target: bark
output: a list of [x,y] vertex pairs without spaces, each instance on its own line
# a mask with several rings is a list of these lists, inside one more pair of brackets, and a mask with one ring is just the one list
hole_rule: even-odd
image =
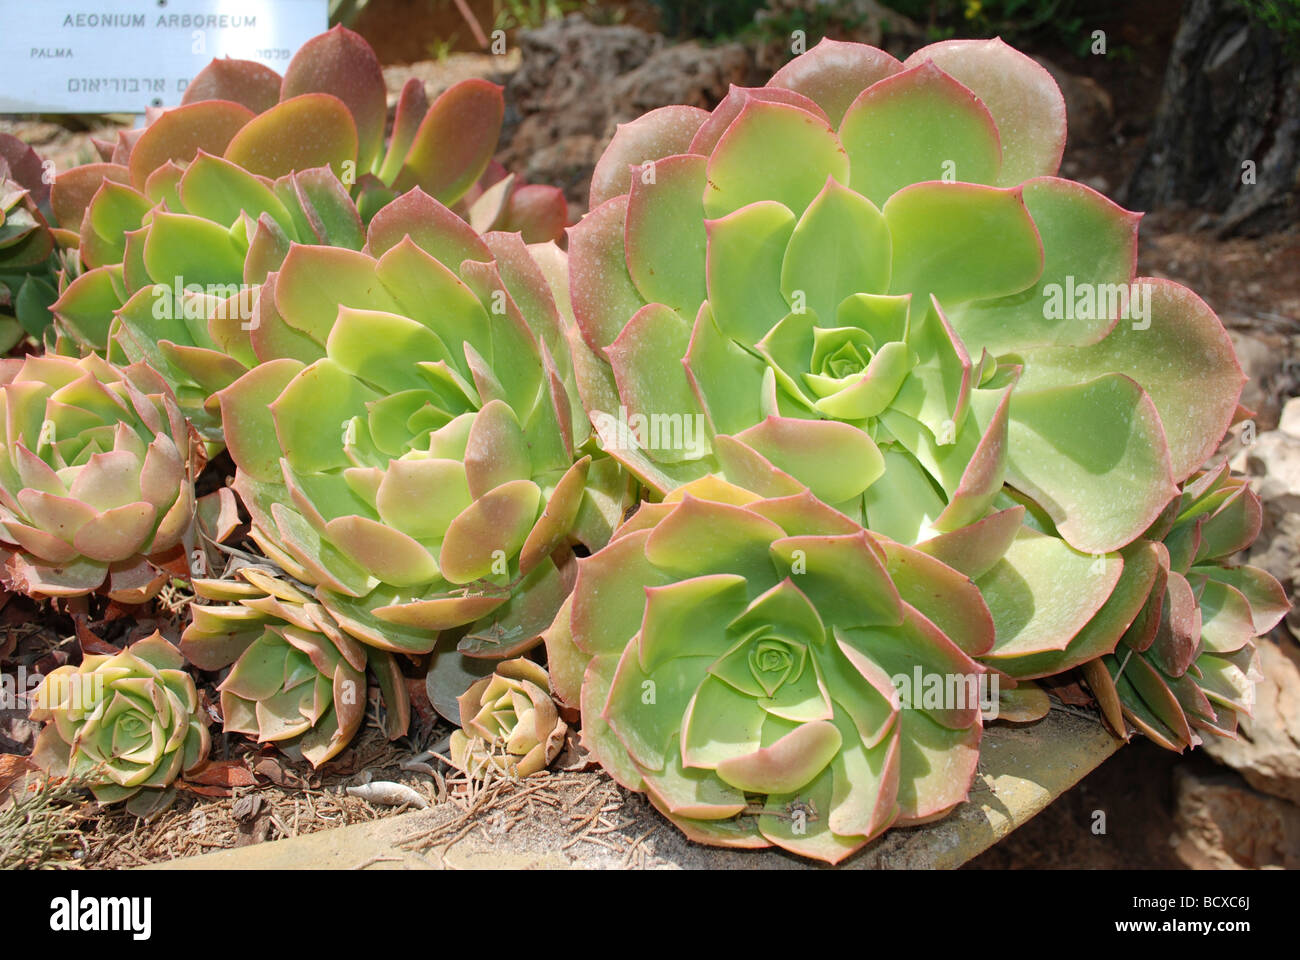
[[[1286,52],[1282,38],[1250,19],[1242,8],[1231,0],[1188,0],[1173,44],[1156,119],[1138,164],[1123,193],[1122,202],[1134,208],[1183,207],[1202,209],[1212,215],[1212,224],[1221,234],[1262,232],[1294,226],[1298,219],[1298,182],[1300,178],[1300,64]],[[1254,164],[1251,177],[1247,162]]]

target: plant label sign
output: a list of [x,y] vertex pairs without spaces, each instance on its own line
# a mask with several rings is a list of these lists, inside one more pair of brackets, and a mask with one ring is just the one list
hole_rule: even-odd
[[226,56],[258,61],[282,73],[295,52],[307,40],[327,28],[327,0],[36,0],[0,0],[0,113],[140,113],[147,107],[176,107],[190,81],[212,59]]

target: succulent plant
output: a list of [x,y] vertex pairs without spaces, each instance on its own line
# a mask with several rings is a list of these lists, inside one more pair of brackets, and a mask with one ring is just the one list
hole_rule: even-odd
[[386,732],[391,740],[405,734],[409,723],[409,700],[403,678],[391,654],[365,646],[346,633],[310,595],[271,569],[245,566],[232,579],[195,579],[193,586],[198,597],[221,603],[192,604],[192,619],[181,639],[181,651],[196,668],[214,671],[232,667],[219,687],[225,733],[244,733],[319,766],[343,750],[361,726],[366,710],[366,670],[368,665],[377,677],[386,707]]
[[[241,252],[253,242],[260,215],[270,210],[275,225],[262,225],[263,255],[292,241],[346,244],[360,232],[333,198],[313,216],[326,175],[313,172],[308,185],[284,184],[288,175],[328,169],[353,192],[366,220],[398,194],[418,186],[450,206],[475,190],[474,219],[483,228],[520,229],[531,242],[557,238],[566,218],[563,194],[547,186],[515,187],[513,178],[493,175],[487,188],[478,186],[496,146],[504,107],[500,88],[483,80],[460,81],[429,105],[421,81],[412,77],[399,98],[393,134],[385,145],[386,88],[376,55],[359,35],[339,26],[305,43],[282,77],[258,62],[216,59],[191,82],[179,108],[151,113],[147,128],[120,133],[115,144],[100,144],[102,160],[60,173],[51,196],[62,245],[77,248],[89,275],[60,310],[76,319],[68,322],[82,342],[100,350],[110,314],[135,287],[114,268],[140,257],[145,240],[128,241],[160,208],[174,214],[194,214],[230,229]],[[211,227],[175,221],[168,233],[207,252],[186,264],[202,276],[219,267],[237,275],[240,270]],[[191,183],[188,197],[177,182],[190,163],[201,157],[222,158],[257,179],[258,186],[234,181],[210,163],[201,183]],[[251,220],[241,226],[241,207]],[[265,197],[273,185],[276,199]]]
[[[949,41],[925,47],[903,63],[872,47],[827,41],[787,65],[765,88],[734,89],[712,114],[690,107],[664,107],[621,127],[594,172],[590,213],[571,230],[572,303],[582,340],[573,345],[583,399],[609,452],[659,494],[718,468],[717,435],[741,437],[767,423],[762,453],[776,465],[822,463],[813,491],[891,538],[911,544],[981,519],[996,505],[1004,484],[1039,505],[1054,533],[1077,552],[1110,553],[1137,539],[1223,435],[1235,412],[1243,377],[1220,321],[1192,292],[1167,280],[1135,279],[1136,217],[1080,184],[1055,177],[1066,130],[1061,94],[1043,68],[999,41]],[[836,459],[796,428],[771,429],[772,418],[836,421],[860,429],[879,449],[871,471],[828,469]],[[703,442],[684,447],[674,435],[628,444],[608,435],[619,418],[689,419],[704,416]]]
[[[307,170],[266,183],[225,160],[200,153],[174,183],[172,199],[153,209],[143,227],[127,233],[126,260],[122,267],[123,304],[111,313],[104,313],[115,293],[111,265],[91,271],[70,286],[55,305],[62,327],[86,347],[96,347],[104,334],[111,343],[110,358],[150,364],[173,386],[183,410],[209,442],[221,441],[220,423],[214,395],[259,362],[255,329],[260,285],[279,268],[293,243],[314,244],[360,250],[365,237],[360,218],[344,187],[327,168]],[[107,302],[98,302],[94,285],[106,283]],[[103,323],[105,316],[113,321],[106,328],[89,326]]]
[[[126,344],[140,354],[150,339],[177,339],[175,347],[149,358],[164,371],[179,365],[186,374],[199,362],[184,355],[192,340],[210,351],[213,341],[203,322],[221,305],[224,339],[238,336],[236,321],[246,324],[257,285],[280,264],[291,242],[325,244],[359,249],[365,238],[360,218],[346,190],[328,167],[304,169],[273,180],[256,176],[230,162],[199,149],[183,166],[168,160],[138,186],[103,176],[91,165],[70,170],[57,179],[51,196],[59,219],[81,220],[81,233],[64,241],[76,246],[82,274],[65,280],[54,308],[62,334],[80,348],[105,352],[118,312],[125,312],[133,338]],[[206,367],[222,367],[218,360],[208,359]]]
[[79,360],[48,355],[0,361],[0,390],[6,415],[4,439],[0,454],[0,575],[9,589],[44,597],[79,596],[101,588],[114,600],[139,603],[156,593],[167,579],[168,564],[187,574],[195,536],[196,506],[192,481],[204,457],[165,382],[142,363],[118,369],[94,354]]
[[1263,569],[1230,563],[1258,534],[1262,516],[1259,500],[1242,477],[1231,475],[1227,464],[1195,474],[1148,533],[1159,560],[1155,582],[1116,650],[1086,664],[1083,672],[1112,729],[1126,737],[1129,724],[1161,746],[1178,751],[1201,742],[1203,733],[1235,738],[1238,712],[1249,714],[1254,704],[1254,684],[1261,678],[1255,640],[1272,629],[1291,608],[1281,585]]
[[32,149],[12,135],[0,133],[0,354],[7,353],[27,336],[40,341],[51,320],[49,308],[56,298],[55,271],[59,262],[49,224],[49,185],[44,182],[42,161]]
[[191,121],[184,108],[221,103],[239,105],[254,115],[236,129],[225,148],[227,158],[260,175],[278,177],[292,170],[328,164],[354,186],[366,220],[392,198],[417,186],[449,207],[455,205],[480,229],[520,230],[529,243],[558,239],[565,222],[566,206],[562,192],[550,186],[524,186],[502,172],[482,180],[496,146],[505,110],[500,86],[473,78],[455,83],[430,104],[421,79],[409,78],[398,96],[391,134],[385,143],[387,92],[379,61],[364,38],[340,25],[302,45],[282,77],[254,61],[214,59],[188,87],[174,123],[191,133],[205,122],[197,111]]
[[477,681],[459,698],[461,729],[452,732],[450,744],[450,760],[456,768],[466,772],[479,772],[488,768],[510,776],[527,777],[546,768],[558,755],[563,745],[567,729],[549,692],[549,677],[543,667],[525,657],[498,662],[493,674]]
[[193,679],[183,670],[184,660],[179,651],[156,632],[114,655],[88,654],[79,666],[63,665],[50,672],[33,694],[32,721],[43,722],[31,759],[52,775],[70,776],[88,785],[100,803],[111,803],[169,785],[181,774],[206,763],[210,742]]
[[[706,843],[744,847],[775,846],[836,863],[891,826],[939,818],[965,798],[975,769],[982,727],[977,657],[993,644],[993,624],[979,592],[966,576],[922,551],[870,533],[808,492],[766,499],[710,476],[682,487],[661,504],[642,504],[604,549],[580,561],[575,587],[545,638],[556,695],[582,711],[584,743],[621,785],[641,791],[690,838]],[[951,696],[934,696],[934,681]]]
[[271,559],[297,579],[316,587],[316,597],[344,629],[367,644],[398,652],[427,653],[442,630],[472,625],[464,643],[494,657],[512,656],[536,641],[561,601],[565,586],[550,555],[582,527],[591,459],[581,454],[587,426],[568,385],[573,377],[549,280],[516,233],[479,235],[443,205],[416,189],[391,204],[371,221],[365,251],[293,245],[279,270],[262,287],[253,339],[261,362],[218,395],[228,449],[238,468],[234,487],[252,516],[252,536]]

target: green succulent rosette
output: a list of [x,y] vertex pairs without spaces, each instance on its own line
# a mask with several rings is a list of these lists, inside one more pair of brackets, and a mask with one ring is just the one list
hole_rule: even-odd
[[[682,487],[661,504],[642,504],[604,549],[580,561],[574,590],[546,636],[550,673],[559,698],[582,711],[584,744],[620,784],[641,792],[690,838],[704,843],[751,848],[775,845],[805,856],[838,863],[889,827],[940,818],[965,798],[974,774],[982,728],[977,657],[993,644],[993,623],[984,601],[968,577],[925,552],[868,532],[807,492],[767,499],[711,476]],[[963,696],[928,697],[929,677]]]
[[492,769],[509,776],[526,777],[545,769],[560,754],[568,730],[549,692],[550,681],[545,668],[527,658],[515,658],[498,663],[493,673],[473,683],[459,699],[461,729],[452,732],[449,750],[451,764],[464,772],[477,773]]
[[[660,495],[707,473],[745,484],[774,468],[877,533],[910,545],[949,535],[973,548],[985,538],[1001,551],[976,579],[995,620],[997,641],[980,660],[1010,678],[1027,679],[1079,665],[1115,646],[1155,575],[1156,556],[1142,535],[1216,445],[1235,415],[1243,376],[1219,320],[1193,293],[1174,283],[1136,277],[1136,217],[1082,185],[1055,177],[1066,132],[1061,94],[1043,68],[999,41],[951,41],[928,46],[903,63],[869,46],[825,41],[757,89],[735,89],[712,114],[685,106],[659,109],[620,129],[593,176],[590,214],[571,230],[570,269],[578,384],[603,448]],[[702,421],[689,444],[661,426]]]
[[157,632],[114,655],[86,655],[79,666],[64,665],[48,674],[34,693],[30,719],[44,723],[32,754],[33,761],[54,776],[70,776],[88,785],[100,803],[111,803],[168,787],[182,773],[195,769],[207,761],[210,740],[193,679],[184,670],[184,657]]
[[[536,642],[566,590],[552,554],[577,538],[597,547],[609,530],[608,511],[587,492],[620,478],[581,452],[589,430],[575,398],[561,318],[546,274],[517,234],[480,235],[448,209],[416,189],[388,206],[371,222],[365,251],[295,245],[262,288],[254,337],[262,362],[218,395],[228,449],[238,468],[234,487],[252,516],[252,536],[271,559],[300,581],[315,586],[317,598],[344,629],[365,643],[396,652],[428,653],[441,630],[469,627],[461,647],[493,658],[512,655]],[[554,247],[537,251],[540,258],[555,259]]]
[[1255,701],[1255,684],[1261,677],[1255,639],[1268,633],[1291,609],[1281,585],[1267,571],[1232,560],[1256,538],[1263,518],[1259,500],[1243,477],[1232,475],[1226,464],[1194,475],[1147,535],[1160,561],[1150,589],[1116,649],[1084,664],[1083,672],[1112,729],[1125,738],[1133,728],[1165,748],[1179,751],[1200,744],[1205,734],[1236,738],[1238,713],[1250,714]]
[[117,368],[93,354],[80,360],[50,355],[0,361],[0,405],[5,413],[0,462],[0,575],[8,589],[40,597],[72,597],[103,589],[111,599],[136,604],[154,595],[171,574],[168,568],[187,576],[197,517],[193,481],[204,456],[168,387],[154,371],[142,364]]
[[341,753],[363,724],[367,702],[366,668],[376,676],[386,708],[386,732],[391,740],[406,734],[409,723],[409,699],[401,673],[391,654],[362,644],[345,632],[310,594],[269,568],[242,567],[232,579],[195,579],[194,592],[207,603],[191,604],[191,621],[181,639],[181,652],[198,669],[213,671],[231,668],[219,686],[224,732],[246,734],[261,743],[272,743],[295,759],[302,758],[317,767]]
[[[388,134],[387,89],[377,56],[362,36],[339,25],[302,45],[282,77],[257,62],[226,59],[213,60],[187,88],[182,106],[225,101],[248,107],[256,116],[237,132],[226,147],[227,156],[254,172],[275,176],[292,169],[329,163],[350,183],[367,220],[386,203],[416,186],[463,215],[480,231],[501,230],[521,233],[529,243],[558,239],[568,217],[563,192],[552,186],[524,184],[492,162],[505,112],[502,91],[496,84],[478,78],[455,82],[430,103],[422,79],[408,78],[399,94]],[[317,135],[285,143],[286,136],[307,129]]]
[[[757,89],[736,88],[712,114],[690,107],[664,107],[620,128],[593,175],[590,213],[571,231],[570,264],[579,386],[606,448],[651,488],[661,492],[727,465],[713,438],[755,436],[767,460],[784,470],[821,463],[808,483],[817,494],[892,539],[913,544],[984,518],[1010,495],[1036,503],[1053,535],[1083,554],[1110,554],[1139,538],[1219,440],[1234,416],[1243,377],[1221,323],[1194,294],[1173,282],[1135,277],[1136,217],[1084,186],[1055,176],[1066,131],[1061,93],[1042,67],[998,41],[948,41],[923,48],[903,64],[867,45],[823,41]],[[611,422],[698,415],[705,418],[704,442],[689,446],[651,436],[629,445],[610,435]],[[839,469],[840,449],[780,421],[845,423],[868,437],[877,454]]]

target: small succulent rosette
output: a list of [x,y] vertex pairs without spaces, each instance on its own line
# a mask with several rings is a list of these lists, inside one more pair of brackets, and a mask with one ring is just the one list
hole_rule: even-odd
[[9,589],[40,597],[75,597],[101,589],[120,602],[139,603],[156,594],[169,575],[163,567],[170,564],[187,574],[189,551],[194,549],[196,507],[192,482],[203,454],[166,384],[145,364],[117,368],[93,354],[79,360],[50,355],[0,361],[0,391],[6,415],[0,461],[0,575]]
[[[686,106],[664,107],[620,127],[593,174],[589,214],[569,232],[572,305],[581,337],[573,345],[583,399],[607,450],[660,494],[718,468],[717,436],[745,438],[773,418],[837,422],[864,433],[878,450],[843,470],[799,429],[766,430],[762,454],[782,470],[821,455],[818,484],[843,497],[851,476],[865,488],[834,504],[895,541],[913,543],[986,517],[1005,483],[1039,506],[1054,534],[1083,554],[1111,553],[1138,539],[1221,438],[1236,413],[1243,376],[1221,322],[1195,294],[1174,282],[1136,277],[1137,217],[1083,185],[1056,176],[1066,132],[1061,93],[1043,67],[999,41],[947,41],[924,47],[903,63],[870,46],[825,40],[756,89],[735,88],[712,113]],[[678,424],[704,423],[685,444]]]
[[[981,667],[974,659],[994,643],[990,611],[968,577],[929,554],[873,534],[807,493],[765,499],[712,477],[682,487],[661,504],[642,504],[605,548],[580,562],[574,591],[545,637],[554,689],[566,704],[581,708],[583,743],[619,783],[646,796],[691,839],[710,844],[752,848],[776,845],[805,856],[838,863],[894,824],[914,824],[941,817],[965,799],[975,771],[981,734]],[[929,549],[953,545],[942,538]]]
[[210,739],[193,680],[185,670],[182,654],[156,632],[114,655],[86,655],[79,666],[62,665],[48,674],[33,694],[32,721],[43,722],[31,759],[53,776],[69,776],[90,787],[97,800],[105,804],[138,796],[150,800],[149,792],[166,788],[184,772],[192,771],[207,761]]
[[350,743],[364,721],[367,704],[367,667],[375,674],[385,704],[386,733],[392,740],[406,733],[409,722],[409,698],[399,669],[391,653],[364,646],[345,632],[309,594],[269,568],[242,567],[232,579],[193,581],[197,596],[212,602],[191,604],[191,622],[182,636],[181,651],[196,668],[213,671],[231,668],[219,687],[225,733],[242,733],[262,743],[274,743],[287,754],[319,766],[337,755]]
[[1250,714],[1255,702],[1255,683],[1262,678],[1255,641],[1279,623],[1291,607],[1280,584],[1264,570],[1232,561],[1258,534],[1262,517],[1259,500],[1244,478],[1230,474],[1227,464],[1196,474],[1148,533],[1158,559],[1148,592],[1116,650],[1086,664],[1083,672],[1112,729],[1127,737],[1130,726],[1167,749],[1180,751],[1201,742],[1205,734],[1236,738],[1238,713]]
[[29,146],[11,135],[0,133],[0,354],[7,353],[27,336],[41,342],[52,319],[47,308],[56,300],[55,273],[60,265],[49,223],[49,185],[45,182],[43,162]]
[[[234,487],[252,516],[252,536],[272,561],[307,585],[344,629],[367,644],[396,652],[428,653],[441,631],[475,625],[490,633],[493,657],[511,656],[535,642],[556,611],[566,589],[552,555],[606,516],[590,497],[592,458],[581,451],[590,430],[575,396],[559,311],[547,275],[517,234],[478,234],[454,213],[417,189],[386,207],[370,224],[365,250],[295,245],[261,291],[254,340],[263,361],[218,395],[227,445],[238,471]],[[560,254],[548,244],[537,255],[551,261]]]
[[545,769],[559,754],[563,746],[567,729],[549,692],[550,682],[545,668],[527,658],[514,658],[497,664],[494,673],[475,682],[459,699],[461,729],[452,732],[450,744],[450,760],[457,769],[474,775],[490,769],[509,776],[526,777]]

